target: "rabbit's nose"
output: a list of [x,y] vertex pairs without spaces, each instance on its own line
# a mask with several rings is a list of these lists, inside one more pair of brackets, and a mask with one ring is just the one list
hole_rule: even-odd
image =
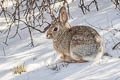
[[48,34],[46,35],[47,39],[50,39],[52,37]]

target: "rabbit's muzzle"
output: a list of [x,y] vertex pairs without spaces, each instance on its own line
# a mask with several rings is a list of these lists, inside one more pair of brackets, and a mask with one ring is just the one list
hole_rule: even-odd
[[52,39],[53,38],[52,34],[47,34],[46,37],[48,39]]

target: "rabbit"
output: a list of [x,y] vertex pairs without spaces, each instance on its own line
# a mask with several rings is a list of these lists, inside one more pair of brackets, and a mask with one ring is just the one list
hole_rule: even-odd
[[100,35],[98,34],[96,30],[88,26],[82,26],[84,25],[78,26],[72,26],[71,28],[68,22],[68,15],[65,7],[64,6],[60,8],[58,18],[52,22],[51,21],[51,25],[49,29],[48,30],[46,35],[47,39],[52,39],[53,41],[53,46],[57,53],[60,53],[61,55],[60,59],[65,62],[70,62],[70,63],[74,62],[81,63],[87,62],[92,60],[91,59],[95,60],[95,61],[102,58],[103,52],[102,39]]

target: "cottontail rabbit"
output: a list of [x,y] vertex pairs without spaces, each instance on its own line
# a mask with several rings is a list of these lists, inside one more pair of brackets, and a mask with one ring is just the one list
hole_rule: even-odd
[[66,10],[66,8],[65,7],[61,7],[60,11],[59,12],[59,17],[51,23],[51,25],[47,32],[47,35],[46,35],[48,39],[52,39],[53,40],[53,44],[54,48],[58,53],[62,54],[61,59],[66,62],[80,62],[80,63],[84,62],[88,62],[90,59],[88,58],[91,58],[95,60],[101,58],[103,54],[103,51],[102,40],[100,36],[96,31],[96,30],[90,27],[86,26],[76,26],[70,27],[69,23],[68,22],[68,16]]

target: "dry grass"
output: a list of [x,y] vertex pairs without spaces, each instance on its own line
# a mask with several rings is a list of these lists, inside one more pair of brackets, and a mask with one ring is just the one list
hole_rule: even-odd
[[15,67],[14,66],[13,72],[14,70],[14,74],[21,74],[22,72],[26,72],[26,70],[24,66],[24,64],[20,64],[22,65],[19,65]]

